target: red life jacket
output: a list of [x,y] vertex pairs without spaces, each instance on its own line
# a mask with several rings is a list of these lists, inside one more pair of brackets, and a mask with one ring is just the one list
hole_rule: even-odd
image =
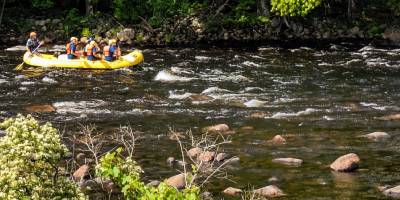
[[71,43],[67,43],[66,48],[66,52],[67,54],[71,54]]
[[90,45],[87,47],[87,56],[92,56],[93,54],[93,50],[94,46]]
[[106,56],[110,56],[110,46],[108,45],[104,47],[103,50],[103,55]]

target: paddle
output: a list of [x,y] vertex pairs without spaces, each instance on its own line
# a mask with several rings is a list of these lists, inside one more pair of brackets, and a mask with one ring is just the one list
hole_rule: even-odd
[[[17,71],[22,70],[24,62],[22,62],[22,63],[16,66],[15,70],[19,70]],[[42,42],[38,43],[40,44],[30,53],[33,54],[42,44]]]

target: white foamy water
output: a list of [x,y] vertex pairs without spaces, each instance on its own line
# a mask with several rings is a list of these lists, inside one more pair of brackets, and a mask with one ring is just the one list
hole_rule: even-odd
[[209,88],[208,88],[202,91],[201,94],[205,94],[208,95],[212,94],[216,94],[231,93],[231,91],[230,90],[222,89],[218,87],[211,87]]
[[60,52],[65,51],[66,47],[65,45],[54,45],[50,50],[49,48],[49,52]]
[[195,59],[199,61],[208,61],[212,59],[212,57],[202,56],[195,56]]
[[0,84],[6,83],[9,82],[4,79],[0,79]]
[[243,104],[247,107],[261,107],[265,105],[266,103],[266,101],[261,101],[256,99],[252,99],[252,100],[246,102]]
[[297,112],[295,113],[290,113],[280,112],[276,113],[272,116],[270,117],[273,118],[277,119],[284,118],[293,117],[305,115],[309,115],[313,113],[321,111],[319,109],[309,108],[305,109],[307,110]]
[[186,99],[193,95],[195,94],[193,93],[186,93],[188,92],[181,94],[179,94],[173,91],[169,91],[169,97],[167,98],[172,99]]
[[195,79],[196,78],[189,78],[181,76],[176,75],[166,70],[163,70],[159,72],[154,79],[155,81],[166,82],[188,82]]
[[110,114],[111,112],[110,110],[106,109],[97,109],[97,107],[99,107],[107,105],[107,102],[100,100],[94,100],[90,101],[81,101],[77,102],[71,101],[57,102],[52,104],[56,108],[56,112],[62,114]]
[[20,83],[22,84],[20,85],[26,86],[30,85],[34,85],[35,83],[36,82],[28,81],[24,81]]
[[5,49],[5,51],[26,51],[26,47],[21,45],[17,45],[17,46],[10,47]]
[[374,103],[360,102],[360,105],[367,107],[378,106],[378,104]]
[[53,79],[46,76],[42,79],[42,82],[51,84],[55,84],[58,83],[57,81]]
[[242,64],[246,66],[253,67],[260,67],[261,65],[254,62],[248,61],[244,61]]

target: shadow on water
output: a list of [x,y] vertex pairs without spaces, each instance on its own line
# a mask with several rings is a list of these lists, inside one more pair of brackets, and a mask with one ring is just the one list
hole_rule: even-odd
[[[27,107],[34,105],[48,105],[55,108],[55,112],[33,113],[39,119],[53,122],[59,127],[65,129],[70,136],[77,130],[77,124],[96,124],[101,130],[111,130],[127,124],[144,133],[138,147],[137,158],[145,171],[145,180],[163,179],[177,173],[177,166],[169,167],[165,160],[170,156],[179,157],[180,153],[176,141],[169,140],[167,133],[170,127],[178,131],[192,130],[198,136],[202,127],[213,124],[225,123],[237,130],[232,143],[225,148],[226,153],[240,157],[240,164],[232,166],[228,172],[235,183],[224,180],[215,180],[207,188],[217,197],[223,197],[220,191],[229,186],[244,188],[253,187],[257,188],[272,184],[268,181],[272,176],[278,179],[276,183],[288,196],[283,199],[370,199],[383,198],[376,188],[380,185],[399,184],[400,178],[397,168],[400,164],[398,144],[400,122],[379,120],[383,116],[399,112],[400,49],[381,49],[367,46],[361,48],[349,47],[345,45],[331,45],[323,48],[298,47],[294,48],[262,47],[248,51],[244,49],[198,49],[188,48],[166,49],[144,49],[145,62],[142,70],[94,71],[39,69],[31,69],[20,72],[12,70],[20,61],[21,52],[0,52],[0,117],[5,118],[20,113],[28,113]],[[352,174],[332,173],[328,165],[339,156],[353,151],[361,157],[361,171]],[[357,136],[376,131],[385,131],[393,136],[390,141],[374,142]],[[286,166],[270,161],[278,157],[291,157],[300,158],[305,162],[300,166]],[[275,146],[265,142],[279,133],[288,140],[286,145]],[[249,118],[251,113],[264,112],[267,117],[259,119]],[[255,130],[245,131],[239,130],[244,126],[252,126]]]

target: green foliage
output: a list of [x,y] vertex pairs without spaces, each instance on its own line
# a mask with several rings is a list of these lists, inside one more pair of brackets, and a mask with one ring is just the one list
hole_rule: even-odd
[[387,0],[386,2],[387,5],[392,11],[395,16],[400,16],[400,0]]
[[48,9],[53,7],[54,5],[54,1],[52,0],[32,0],[32,7],[34,8],[41,9],[45,10],[43,9]]
[[93,35],[89,28],[83,28],[81,34],[81,36],[88,37],[92,36]]
[[185,189],[181,192],[174,188],[162,182],[158,187],[149,187],[144,184],[140,179],[140,175],[141,169],[137,164],[137,163],[130,158],[125,158],[121,155],[122,149],[120,148],[115,151],[108,153],[100,159],[100,164],[96,168],[96,174],[101,177],[105,178],[110,179],[120,187],[125,199],[150,200],[163,200],[167,199],[176,200],[200,200],[199,190],[198,187],[194,186],[191,188]]
[[11,118],[6,120],[0,124],[0,128],[6,129],[6,135],[0,139],[0,199],[30,199],[34,200],[45,199],[62,199],[83,200],[87,198],[82,194],[74,183],[65,177],[58,174],[58,165],[62,158],[66,156],[68,152],[67,148],[61,142],[60,137],[56,129],[52,127],[50,123],[40,125],[33,117],[18,115],[18,118]]
[[88,19],[85,17],[80,16],[77,9],[76,8],[72,8],[74,9],[69,10],[65,18],[64,23],[64,30],[66,34],[67,35],[71,36],[80,34],[82,29],[82,27],[87,27],[88,25]]
[[276,13],[281,16],[306,16],[309,12],[315,8],[320,5],[322,0],[271,0],[271,4],[272,6],[271,11]]

